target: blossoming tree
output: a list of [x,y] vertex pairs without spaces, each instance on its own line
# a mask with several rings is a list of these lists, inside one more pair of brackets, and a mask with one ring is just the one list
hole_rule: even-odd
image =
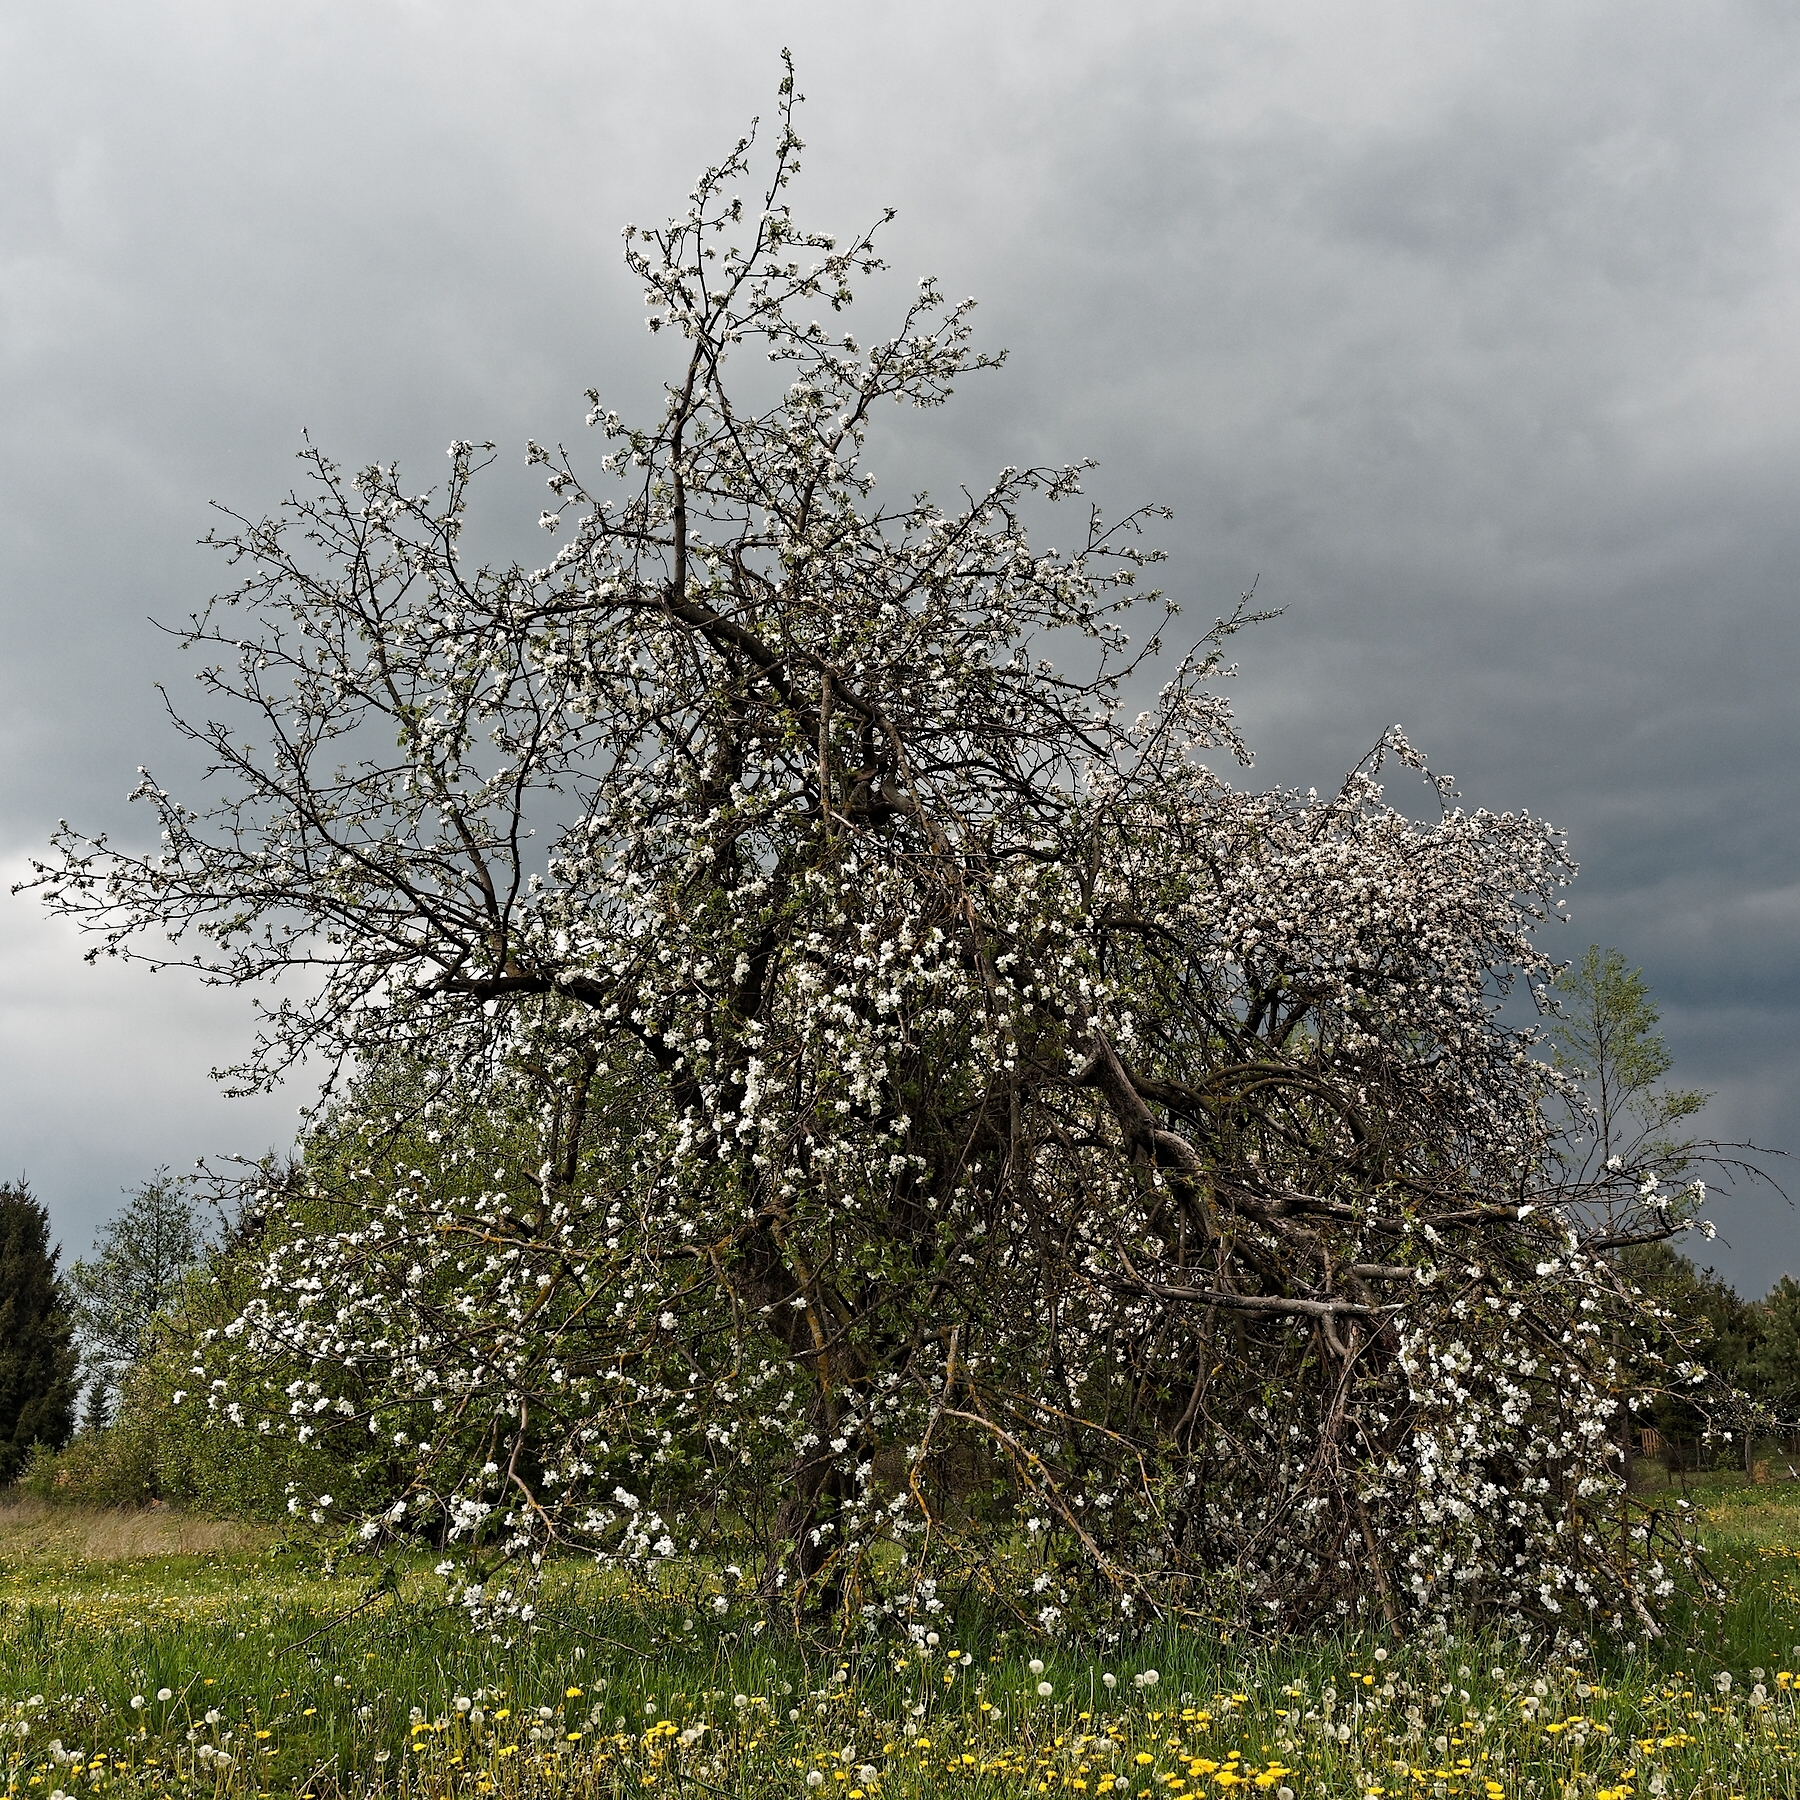
[[[1160,690],[1134,710],[1176,609],[1139,586],[1150,508],[1110,524],[1080,500],[1081,468],[1008,469],[957,505],[877,503],[862,449],[884,401],[936,408],[977,369],[968,312],[923,281],[889,336],[843,330],[855,280],[881,269],[874,230],[842,242],[797,226],[785,197],[798,166],[790,70],[763,190],[750,202],[751,138],[701,178],[679,218],[624,240],[671,371],[660,416],[634,428],[590,394],[599,466],[539,447],[557,548],[542,567],[472,567],[459,542],[485,452],[456,442],[443,490],[421,495],[382,465],[351,478],[309,448],[307,491],[216,536],[242,578],[188,628],[212,707],[177,727],[209,755],[214,801],[196,810],[144,777],[163,843],[143,855],[65,829],[39,885],[108,952],[188,964],[231,985],[280,984],[240,1084],[268,1082],[305,1056],[359,1072],[274,1208],[261,1293],[197,1368],[195,1396],[261,1430],[354,1432],[403,1473],[366,1535],[428,1526],[459,1546],[471,1605],[525,1609],[529,1583],[491,1573],[568,1545],[641,1570],[702,1552],[721,1593],[852,1627],[923,1623],[966,1580],[1049,1628],[1091,1615],[1201,1610],[1287,1624],[1368,1611],[1413,1623],[1472,1606],[1579,1630],[1649,1626],[1669,1560],[1619,1479],[1613,1420],[1654,1366],[1653,1326],[1610,1253],[1679,1225],[1693,1200],[1622,1167],[1570,1187],[1543,1102],[1559,1079],[1499,1007],[1555,975],[1532,936],[1572,869],[1557,834],[1529,816],[1462,811],[1444,780],[1424,825],[1386,803],[1383,766],[1424,767],[1397,730],[1330,796],[1240,790],[1215,765],[1247,761],[1214,682],[1241,610],[1165,663]],[[1081,508],[1071,551],[1033,549],[1027,516],[1052,503]],[[1154,625],[1134,650],[1124,628],[1134,603]]]

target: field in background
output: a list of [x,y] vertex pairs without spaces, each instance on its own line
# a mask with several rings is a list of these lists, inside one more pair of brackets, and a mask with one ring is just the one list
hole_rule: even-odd
[[1712,1560],[1733,1591],[1723,1615],[1682,1618],[1678,1635],[1627,1658],[1557,1664],[1500,1641],[1401,1642],[1365,1637],[1258,1649],[1205,1630],[1163,1631],[1111,1656],[1077,1655],[974,1615],[947,1620],[927,1654],[812,1660],[714,1609],[704,1573],[671,1593],[630,1590],[571,1568],[552,1584],[537,1631],[511,1645],[470,1633],[425,1567],[396,1569],[384,1590],[360,1567],[332,1575],[267,1533],[157,1512],[100,1513],[27,1505],[0,1509],[0,1786],[17,1795],[303,1794],[510,1795],[791,1795],[796,1800],[893,1800],[918,1794],[1209,1797],[1244,1787],[1258,1794],[1625,1800],[1627,1796],[1800,1795],[1800,1738],[1791,1673],[1800,1669],[1800,1483],[1754,1489],[1735,1476],[1690,1481]]
[[275,1534],[263,1528],[210,1519],[197,1519],[166,1507],[109,1510],[63,1507],[28,1498],[0,1506],[0,1569],[9,1588],[33,1570],[49,1573],[85,1563],[105,1564],[246,1551],[271,1544]]

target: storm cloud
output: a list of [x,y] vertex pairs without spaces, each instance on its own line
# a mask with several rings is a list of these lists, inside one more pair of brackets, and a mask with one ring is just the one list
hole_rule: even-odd
[[[286,489],[303,429],[346,464],[396,457],[427,486],[452,435],[499,442],[482,530],[526,557],[541,492],[524,469],[524,437],[576,442],[588,383],[626,412],[653,404],[669,351],[646,336],[617,231],[679,210],[691,178],[772,103],[782,44],[798,58],[808,152],[794,204],[804,220],[846,230],[892,203],[895,274],[979,295],[982,342],[1012,355],[943,414],[897,419],[871,452],[886,490],[952,489],[1005,463],[1100,458],[1088,491],[1113,512],[1150,497],[1174,507],[1167,584],[1200,629],[1249,585],[1283,616],[1240,640],[1236,699],[1264,780],[1325,787],[1397,720],[1475,804],[1529,809],[1564,824],[1583,869],[1557,949],[1614,943],[1651,978],[1682,1079],[1713,1090],[1712,1129],[1790,1148],[1800,1087],[1800,725],[1791,692],[1800,660],[1800,14],[1758,4],[966,6],[406,3],[134,6],[69,0],[0,17],[0,600],[5,609],[0,848],[15,879],[60,816],[128,836],[144,828],[122,801],[142,762],[178,791],[189,777],[155,687],[192,688],[171,624],[225,580],[196,540],[213,498],[259,512]],[[226,1104],[206,1078],[248,1035],[247,1000],[82,961],[73,936],[18,899],[0,909],[0,1160],[33,1178],[72,1250],[153,1166],[290,1138],[298,1094]],[[1750,1293],[1800,1266],[1800,1217],[1777,1199],[1727,1198],[1716,1263]]]

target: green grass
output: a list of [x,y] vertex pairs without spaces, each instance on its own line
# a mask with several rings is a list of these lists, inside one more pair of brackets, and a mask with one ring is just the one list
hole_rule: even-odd
[[[637,1592],[571,1568],[551,1584],[537,1629],[509,1643],[471,1632],[424,1567],[399,1568],[391,1591],[373,1592],[368,1569],[332,1574],[268,1536],[160,1516],[0,1510],[0,1787],[8,1794],[359,1794],[670,1795],[777,1794],[800,1800],[897,1800],[919,1794],[1214,1795],[1241,1786],[1304,1795],[1532,1796],[1545,1800],[1640,1794],[1800,1795],[1800,1725],[1783,1671],[1800,1670],[1800,1486],[1750,1489],[1738,1477],[1692,1483],[1712,1561],[1731,1595],[1722,1612],[1683,1615],[1665,1643],[1571,1667],[1499,1641],[1406,1642],[1322,1637],[1268,1651],[1197,1631],[1159,1631],[1106,1658],[957,1622],[925,1658],[887,1649],[850,1662],[813,1659],[738,1620],[716,1621],[702,1594]],[[1751,1702],[1759,1669],[1767,1704]]]

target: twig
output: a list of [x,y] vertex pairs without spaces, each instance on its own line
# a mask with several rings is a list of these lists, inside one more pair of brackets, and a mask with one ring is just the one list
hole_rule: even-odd
[[303,1647],[337,1626],[366,1610],[386,1595],[398,1592],[398,1585],[389,1569],[378,1583],[375,1589],[354,1607],[328,1621],[304,1638],[277,1651],[274,1655],[281,1656]]

